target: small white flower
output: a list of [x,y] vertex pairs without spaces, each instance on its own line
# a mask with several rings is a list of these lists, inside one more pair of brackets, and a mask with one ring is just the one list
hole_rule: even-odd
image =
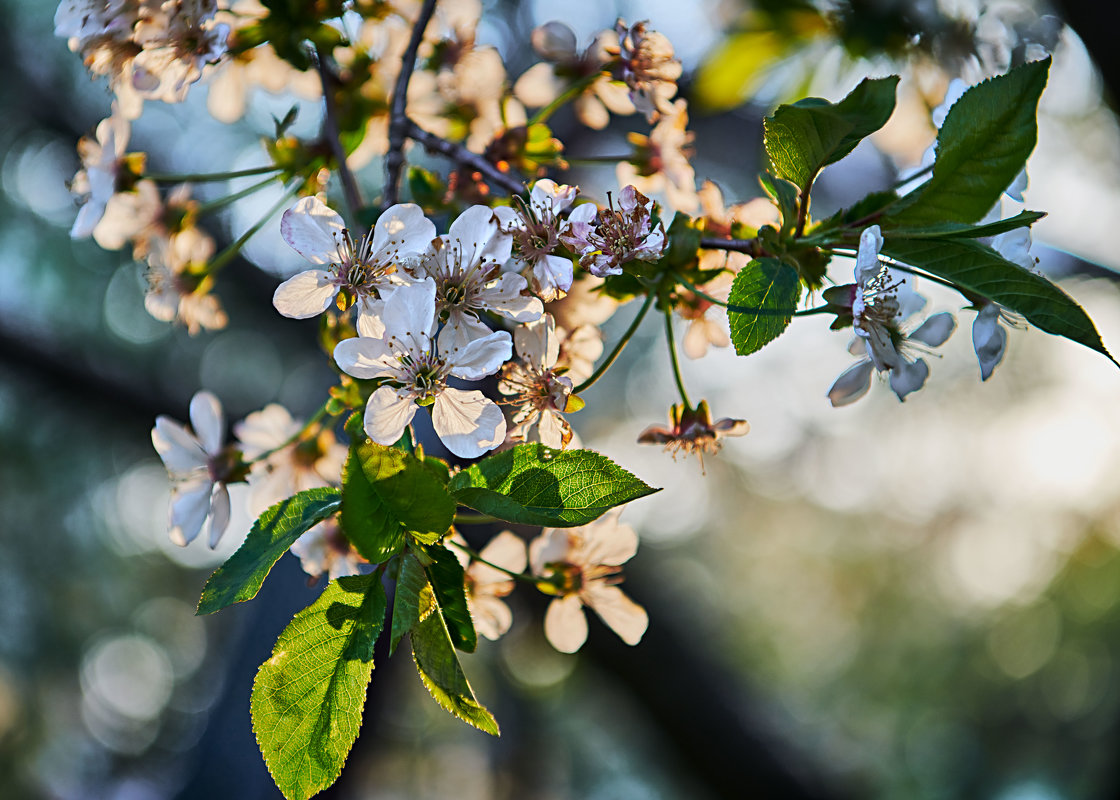
[[518,198],[514,200],[520,204],[518,208],[503,206],[493,210],[504,232],[512,236],[514,268],[532,279],[534,289],[546,303],[564,296],[571,287],[573,279],[573,265],[570,258],[552,254],[560,244],[560,238],[569,225],[561,216],[573,203],[578,192],[578,187],[557,184],[549,179],[541,179],[534,184],[528,205]]
[[434,225],[416,204],[398,204],[389,208],[380,216],[372,230],[356,243],[339,215],[315,197],[305,197],[282,216],[281,234],[289,245],[314,265],[323,265],[327,269],[311,269],[293,276],[275,290],[273,304],[283,316],[300,319],[316,316],[330,307],[341,290],[346,290],[357,306],[359,327],[368,336],[378,336],[384,330],[380,320],[381,292],[399,285],[391,280],[396,276],[399,281],[398,268],[425,251],[436,234]]
[[[503,531],[491,540],[478,554],[483,561],[474,561],[461,549],[453,545],[451,549],[464,568],[467,603],[477,632],[491,641],[495,641],[508,631],[512,624],[512,614],[507,604],[502,599],[510,594],[515,587],[514,581],[507,572],[494,568],[499,567],[514,573],[522,573],[527,565],[527,551],[524,541],[509,531]],[[457,532],[451,536],[451,541],[467,544]]]
[[325,571],[331,581],[344,576],[359,574],[359,564],[368,563],[353,547],[340,528],[337,519],[331,518],[311,528],[297,539],[290,548],[290,552],[300,559],[302,569],[313,579],[318,579]]
[[629,184],[620,192],[617,210],[612,201],[607,209],[597,211],[592,204],[577,206],[569,216],[569,229],[561,237],[565,244],[580,254],[580,264],[594,276],[601,277],[622,274],[624,264],[637,260],[654,262],[660,258],[666,244],[666,237],[662,224],[652,225],[653,202]]
[[629,138],[637,153],[628,160],[620,161],[615,169],[619,184],[632,184],[644,194],[663,194],[669,208],[694,215],[700,203],[695,184],[695,175],[690,159],[693,134],[687,130],[688,117],[686,100],[680,99],[672,104],[668,113],[664,114],[648,136],[631,133]]
[[169,513],[169,532],[172,542],[183,547],[197,537],[209,521],[209,547],[215,548],[230,520],[230,499],[225,482],[230,478],[236,455],[222,448],[224,420],[220,403],[212,393],[202,391],[195,394],[190,403],[190,416],[192,431],[166,416],[158,416],[151,434],[153,444],[168,471],[172,483]]
[[71,185],[71,191],[85,199],[70,232],[71,238],[84,238],[90,236],[104,215],[107,205],[117,191],[117,181],[122,169],[126,149],[130,134],[129,121],[119,114],[114,105],[114,114],[98,123],[94,140],[84,136],[78,143],[78,151],[83,167],[76,175]]
[[394,292],[385,303],[383,316],[385,331],[383,339],[363,336],[342,340],[334,350],[334,360],[343,371],[357,378],[387,380],[368,399],[364,417],[364,429],[373,441],[389,446],[398,440],[420,406],[431,406],[433,425],[439,438],[452,453],[463,458],[476,458],[504,441],[507,426],[500,408],[479,391],[465,391],[447,386],[449,376],[475,381],[493,373],[512,356],[512,342],[508,332],[494,332],[460,346],[451,327],[446,325],[437,340],[435,335],[438,323],[435,302],[436,285],[430,277],[421,282]]
[[614,511],[585,526],[566,529],[546,529],[529,545],[529,560],[534,574],[551,582],[550,588],[555,595],[546,612],[544,627],[547,639],[558,651],[575,653],[587,639],[588,629],[583,607],[590,607],[626,644],[637,645],[648,627],[648,616],[644,609],[624,594],[618,587],[622,565],[637,553],[638,536],[630,526],[618,524],[619,512]]
[[514,407],[510,437],[513,441],[539,442],[553,448],[565,448],[571,442],[574,434],[563,413],[579,410],[583,404],[581,400],[572,397],[573,381],[558,364],[561,350],[561,339],[551,315],[546,314],[541,320],[518,327],[514,333],[515,346],[521,362],[508,364],[503,370],[498,390],[513,399],[505,402]]

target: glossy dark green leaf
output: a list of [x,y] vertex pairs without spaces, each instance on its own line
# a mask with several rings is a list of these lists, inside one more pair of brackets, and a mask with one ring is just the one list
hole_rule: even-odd
[[397,646],[402,637],[411,631],[429,609],[433,601],[433,595],[425,570],[413,555],[406,553],[402,558],[394,596],[394,604],[391,624],[390,655],[394,653]]
[[433,545],[423,549],[433,562],[425,569],[438,602],[453,643],[457,649],[467,652],[474,652],[477,646],[477,636],[466,598],[464,570],[458,559],[448,548],[441,545]]
[[955,223],[949,222],[919,227],[888,228],[884,232],[893,238],[920,239],[935,239],[958,238],[972,239],[995,236],[1022,227],[1027,227],[1047,215],[1043,212],[1025,210],[1014,216],[993,222],[974,225],[966,223]]
[[757,351],[780,335],[790,323],[801,296],[802,286],[796,269],[775,258],[760,258],[752,261],[736,275],[729,297],[728,315],[732,341],[738,355],[748,355]]

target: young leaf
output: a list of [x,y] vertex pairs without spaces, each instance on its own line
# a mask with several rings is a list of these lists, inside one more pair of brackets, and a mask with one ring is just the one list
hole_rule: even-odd
[[759,174],[759,182],[762,188],[778,207],[782,219],[781,226],[782,233],[788,233],[793,230],[797,218],[798,196],[799,189],[793,184],[786,180],[777,177],[767,172]]
[[336,488],[317,488],[301,492],[269,508],[256,520],[243,544],[230,558],[211,575],[204,588],[196,611],[198,615],[210,614],[234,603],[252,599],[259,590],[271,568],[296,540],[310,528],[334,514],[340,507],[340,495]]
[[559,527],[581,526],[597,518],[611,508],[657,491],[600,454],[587,450],[556,450],[537,444],[523,444],[487,457],[455,475],[449,486],[456,501],[480,512],[514,523]]
[[884,232],[892,238],[923,239],[967,238],[972,239],[994,236],[1019,228],[1029,226],[1046,216],[1045,212],[1024,210],[1015,216],[993,222],[976,225],[948,222],[913,228],[889,228]]
[[968,239],[913,239],[887,238],[883,247],[883,254],[951,281],[966,290],[990,299],[1022,315],[1032,324],[1044,331],[1070,339],[1096,351],[1115,361],[1105,348],[1091,319],[1075,301],[1047,279],[1006,260],[990,247]]
[[450,528],[454,516],[455,504],[435,472],[426,467],[414,456],[399,449],[376,444],[363,436],[354,438],[344,472],[343,485],[342,523],[348,537],[362,555],[374,563],[380,563],[401,549],[407,531],[421,541],[434,542]]
[[807,98],[791,105],[782,105],[764,121],[764,145],[776,175],[789,181],[806,192],[818,172],[824,167],[839,160],[850,153],[862,139],[882,127],[893,113],[898,76],[876,79],[865,79],[839,103],[833,104],[819,98]]
[[767,257],[752,261],[736,275],[729,298],[728,315],[731,335],[737,354],[745,356],[755,352],[778,337],[790,323],[801,295],[802,287],[797,270],[777,259]]
[[415,626],[410,635],[414,661],[423,684],[439,705],[455,716],[477,728],[493,735],[499,735],[499,728],[492,714],[478,702],[460,664],[442,615],[436,608]]
[[477,646],[477,636],[467,604],[465,590],[465,579],[463,567],[452,552],[442,545],[435,545],[423,549],[432,560],[426,571],[455,647],[466,652],[474,652]]
[[252,726],[266,764],[281,793],[289,800],[305,800],[333,783],[340,774],[347,755],[359,731],[367,687],[373,668],[373,648],[384,621],[387,600],[378,574],[341,578],[329,584],[318,600],[295,616],[278,638],[272,657],[258,670],[251,696]]
[[412,630],[429,608],[433,600],[433,595],[424,569],[413,555],[406,553],[402,558],[400,571],[395,590],[390,639],[390,656],[394,653],[401,638]]
[[935,164],[929,180],[902,199],[891,217],[896,225],[918,225],[948,222],[975,222],[984,217],[1023,168],[1036,143],[1037,133],[1036,111],[1039,98],[1046,84],[1050,62],[1049,58],[1019,66],[1005,75],[992,78],[971,88],[951,107],[938,135]]

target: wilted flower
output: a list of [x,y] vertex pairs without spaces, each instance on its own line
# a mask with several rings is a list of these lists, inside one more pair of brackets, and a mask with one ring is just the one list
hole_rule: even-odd
[[467,544],[457,532],[451,536],[452,550],[464,568],[467,604],[477,632],[493,642],[511,629],[512,613],[503,599],[513,591],[515,584],[509,573],[522,573],[527,565],[527,551],[524,541],[509,531],[503,531],[493,538],[478,554],[481,560],[472,560],[468,554],[456,544]]
[[707,401],[702,399],[694,410],[683,403],[672,405],[669,414],[669,427],[649,426],[638,438],[639,443],[664,445],[675,457],[677,452],[683,451],[686,456],[696,453],[703,469],[703,453],[716,454],[722,445],[719,439],[725,436],[741,436],[749,433],[749,422],[740,419],[724,418],[713,423]]
[[573,267],[571,258],[552,254],[560,244],[560,237],[569,224],[560,216],[570,207],[579,191],[577,187],[557,184],[550,179],[541,179],[534,184],[528,204],[515,197],[516,206],[502,206],[493,210],[504,232],[512,236],[514,268],[531,277],[534,289],[546,303],[562,297],[571,287],[573,279]]
[[638,644],[648,625],[648,616],[644,609],[624,594],[616,585],[622,581],[620,566],[634,556],[638,545],[637,533],[629,526],[618,523],[619,511],[612,511],[586,526],[564,529],[546,529],[529,545],[529,559],[533,573],[546,581],[541,590],[555,595],[546,612],[544,627],[546,637],[558,651],[575,653],[586,640],[588,629],[583,607],[588,606],[629,645]]
[[345,292],[346,302],[355,304],[358,311],[358,324],[364,335],[377,336],[384,330],[380,320],[381,291],[391,286],[391,280],[400,265],[423,254],[436,234],[434,225],[416,204],[397,204],[386,210],[360,242],[355,242],[340,216],[316,197],[306,197],[283,214],[280,233],[289,245],[313,264],[324,265],[327,269],[312,269],[299,273],[278,286],[272,303],[283,316],[302,319],[318,315],[331,306],[339,292]]
[[505,441],[506,423],[500,408],[478,390],[466,391],[447,386],[449,375],[475,381],[493,373],[512,355],[512,343],[508,332],[495,332],[460,347],[455,343],[453,330],[447,325],[436,339],[438,320],[435,304],[435,285],[430,277],[421,282],[394,292],[384,304],[384,338],[361,336],[344,340],[335,347],[334,358],[341,370],[362,379],[383,378],[387,381],[369,396],[364,417],[365,432],[377,443],[390,446],[400,438],[419,406],[431,406],[433,425],[438,436],[451,452],[463,458],[475,458]]
[[682,72],[681,62],[674,58],[673,47],[667,38],[659,32],[646,30],[646,22],[639,22],[628,28],[622,19],[618,19],[614,28],[619,39],[620,76],[630,89],[630,98],[637,110],[646,115],[648,122],[653,123],[661,113],[668,113],[671,109],[669,102],[677,91],[676,82]]
[[612,201],[607,209],[599,210],[597,214],[590,204],[579,206],[569,215],[570,229],[561,237],[564,243],[580,254],[580,264],[592,274],[598,277],[621,274],[625,263],[637,260],[652,261],[659,259],[666,243],[665,232],[660,222],[654,227],[651,218],[653,202],[631,186],[626,186],[620,194],[617,210]]
[[168,471],[172,483],[169,513],[169,534],[173,543],[184,546],[197,537],[205,525],[209,522],[209,546],[215,548],[230,521],[230,500],[226,483],[244,478],[244,466],[237,451],[222,446],[224,421],[220,402],[212,393],[202,391],[195,394],[190,403],[191,430],[166,416],[158,416],[151,434],[153,444]]

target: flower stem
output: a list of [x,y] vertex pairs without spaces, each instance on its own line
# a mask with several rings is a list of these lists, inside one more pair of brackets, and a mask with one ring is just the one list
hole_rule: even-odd
[[548,104],[536,112],[528,121],[528,126],[545,122],[558,110],[581,93],[598,79],[603,73],[597,72],[586,76],[575,82]]
[[889,190],[896,190],[908,183],[931,172],[935,165],[931,163],[922,169],[904,178],[900,178],[893,184],[889,188]]
[[243,177],[247,177],[280,171],[282,167],[275,165],[268,165],[259,167],[236,171],[221,173],[147,173],[139,177],[149,179],[159,182],[175,183],[182,182],[210,182],[223,181]]
[[613,350],[588,379],[572,390],[572,395],[578,395],[593,385],[609,368],[621,353],[638,328],[644,317],[653,303],[655,295],[650,293],[631,324]]
[[758,257],[760,253],[759,245],[757,239],[740,240],[703,237],[700,241],[700,245],[701,249],[714,249],[745,253],[753,257]]
[[666,308],[664,312],[666,336],[670,360],[675,381],[682,401],[689,410],[693,408],[686,390],[680,368],[672,324],[672,309]]
[[535,586],[547,582],[534,576],[513,571],[483,559],[480,554],[469,546],[448,538],[447,542],[466,553],[475,561],[497,570],[507,575],[516,580],[531,583]]
[[274,206],[270,208],[260,220],[251,227],[234,242],[228,246],[207,265],[206,273],[211,275],[216,273],[230,262],[240,251],[247,241],[269,222],[275,214],[281,210],[299,190],[303,182],[298,180],[288,188]]
[[212,212],[252,194],[276,180],[280,177],[275,175],[267,177],[263,180],[233,194],[200,204],[195,210],[196,215],[200,215]]
[[565,156],[565,160],[570,164],[581,165],[585,165],[605,163],[613,164],[622,161],[628,161],[633,157],[633,153],[623,155],[599,155],[577,156]]
[[386,180],[383,190],[383,204],[386,208],[398,202],[400,177],[405,161],[403,153],[404,142],[409,135],[410,122],[407,116],[407,91],[424,33],[435,10],[436,0],[424,0],[412,29],[410,40],[402,57],[401,66],[391,99],[388,133],[389,145],[384,161],[386,174]]

